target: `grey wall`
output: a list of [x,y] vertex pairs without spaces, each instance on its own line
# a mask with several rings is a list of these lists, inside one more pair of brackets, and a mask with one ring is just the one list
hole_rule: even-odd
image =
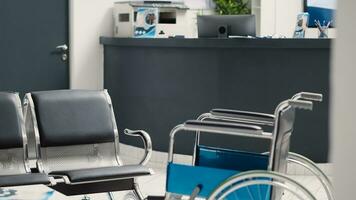
[[355,171],[356,163],[355,149],[356,143],[356,130],[355,126],[356,118],[356,108],[355,104],[356,100],[356,93],[355,91],[356,81],[355,77],[356,73],[355,57],[356,35],[356,14],[355,10],[356,6],[356,1],[338,0],[338,7],[337,21],[338,31],[338,38],[336,39],[335,46],[333,53],[333,61],[331,81],[332,91],[332,95],[331,124],[333,155],[332,159],[335,164],[334,172],[335,176],[336,198],[342,200],[355,198],[355,191],[354,193],[356,175]]

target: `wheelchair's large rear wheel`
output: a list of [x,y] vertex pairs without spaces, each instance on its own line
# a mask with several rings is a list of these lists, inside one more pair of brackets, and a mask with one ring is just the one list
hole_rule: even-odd
[[[208,200],[220,200],[224,199],[231,200],[241,200],[241,197],[239,197],[239,190],[255,191],[249,193],[249,197],[243,197],[243,200],[317,200],[312,193],[302,185],[290,178],[284,175],[275,172],[265,171],[247,171],[231,177],[219,185],[212,193],[208,198]],[[259,190],[259,188],[266,188],[266,186],[269,186],[270,193]]]

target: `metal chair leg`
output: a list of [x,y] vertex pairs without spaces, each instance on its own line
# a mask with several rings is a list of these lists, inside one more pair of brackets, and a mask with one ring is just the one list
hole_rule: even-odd
[[109,200],[115,200],[114,196],[112,192],[108,192],[107,195],[108,193]]
[[84,195],[82,199],[83,200],[90,200],[90,197],[86,195]]
[[146,200],[146,199],[143,195],[139,187],[138,182],[137,184],[135,180],[134,186],[134,190],[133,190],[135,194],[139,199],[140,200]]

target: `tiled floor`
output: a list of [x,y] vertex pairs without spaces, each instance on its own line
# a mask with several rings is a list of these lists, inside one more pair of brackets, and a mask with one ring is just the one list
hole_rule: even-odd
[[[55,192],[48,187],[39,185],[40,186],[32,186],[9,188],[4,192],[0,192],[0,200],[82,200],[84,196],[77,196],[67,197],[57,192]],[[143,177],[138,179],[142,192],[146,195],[150,195],[157,196],[164,195],[165,189],[165,183],[166,173],[164,168],[167,155],[166,153],[159,152],[155,152],[152,157],[151,161],[148,165],[154,169],[155,175],[147,177]],[[326,196],[321,185],[316,178],[307,173],[304,169],[293,165],[289,165],[288,170],[289,176],[301,183],[314,193],[318,200],[327,200]],[[128,164],[133,163],[138,163],[138,162],[143,154],[142,150],[124,145],[121,151],[123,161]],[[175,160],[180,163],[189,163],[192,157],[179,155],[175,156]],[[91,200],[105,200],[109,199],[107,194],[94,194],[89,196]],[[131,195],[126,192],[115,192],[114,196],[116,200],[121,200],[126,199],[127,195]],[[328,175],[331,175],[330,164],[319,165]],[[292,200],[298,198],[293,198],[287,193],[282,200]],[[12,191],[15,194],[8,197],[3,197],[7,194],[11,195]]]

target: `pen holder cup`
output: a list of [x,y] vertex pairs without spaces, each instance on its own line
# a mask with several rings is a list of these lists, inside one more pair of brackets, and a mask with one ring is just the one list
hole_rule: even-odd
[[328,27],[323,27],[320,29],[318,29],[318,38],[328,38]]

